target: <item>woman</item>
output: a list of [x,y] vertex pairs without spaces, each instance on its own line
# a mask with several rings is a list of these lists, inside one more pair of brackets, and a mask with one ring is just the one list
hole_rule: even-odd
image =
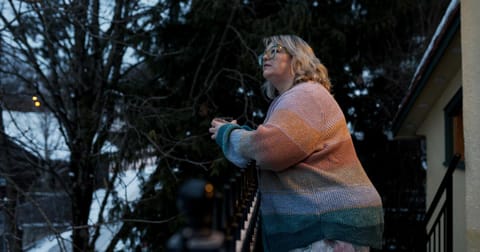
[[309,45],[299,37],[292,35],[280,35],[264,39],[266,50],[259,60],[263,68],[263,75],[266,80],[265,89],[267,96],[273,99],[264,123],[254,130],[217,119],[212,120],[209,131],[222,149],[226,157],[237,166],[244,167],[251,160],[255,160],[259,170],[262,224],[265,251],[369,251],[370,247],[381,248],[383,228],[383,211],[380,197],[364,171],[357,157],[343,113],[329,91],[331,86],[326,68],[322,65]]

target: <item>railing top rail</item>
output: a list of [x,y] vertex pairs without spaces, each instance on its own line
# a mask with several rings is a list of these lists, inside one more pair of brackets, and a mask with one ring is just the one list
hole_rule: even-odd
[[427,212],[425,216],[425,223],[428,223],[434,212],[440,200],[443,193],[447,186],[447,184],[458,164],[460,160],[461,156],[460,154],[455,154],[452,158],[449,164],[449,166],[440,184],[432,202],[429,207]]

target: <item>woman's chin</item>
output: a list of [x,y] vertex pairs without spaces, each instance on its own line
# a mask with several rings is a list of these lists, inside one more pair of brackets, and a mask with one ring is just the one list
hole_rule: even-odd
[[263,71],[263,77],[267,80],[269,80],[272,76],[271,72],[267,69]]

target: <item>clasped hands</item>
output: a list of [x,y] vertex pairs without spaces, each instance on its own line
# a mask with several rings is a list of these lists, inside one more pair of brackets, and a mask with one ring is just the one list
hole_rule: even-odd
[[209,129],[209,133],[211,133],[211,139],[215,140],[217,135],[218,129],[225,124],[229,123],[236,124],[237,124],[237,120],[228,121],[230,120],[223,118],[214,118],[211,122],[211,126]]

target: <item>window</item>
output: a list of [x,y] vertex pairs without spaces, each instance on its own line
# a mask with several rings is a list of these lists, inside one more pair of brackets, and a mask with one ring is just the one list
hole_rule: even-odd
[[447,105],[444,110],[445,124],[445,156],[444,165],[447,166],[455,153],[458,153],[462,155],[461,162],[458,167],[464,167],[464,147],[463,124],[462,95],[462,89],[459,89],[452,99]]

